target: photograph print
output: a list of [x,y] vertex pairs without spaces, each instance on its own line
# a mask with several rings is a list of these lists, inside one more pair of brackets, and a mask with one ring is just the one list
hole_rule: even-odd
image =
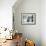
[[32,25],[36,24],[36,13],[22,13],[21,16],[21,23],[23,24],[27,24],[30,25],[28,24]]

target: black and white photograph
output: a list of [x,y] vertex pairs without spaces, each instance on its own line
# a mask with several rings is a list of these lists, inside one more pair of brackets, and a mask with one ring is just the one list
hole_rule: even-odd
[[22,24],[26,24],[30,25],[28,24],[32,25],[36,24],[36,13],[24,13],[20,14],[22,15],[22,21],[21,19],[22,23]]

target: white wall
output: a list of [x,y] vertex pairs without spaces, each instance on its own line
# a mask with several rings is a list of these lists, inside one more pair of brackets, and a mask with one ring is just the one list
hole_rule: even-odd
[[[39,46],[39,43],[43,45],[40,45],[40,46],[46,46],[46,0],[24,0],[23,3],[21,3],[21,5],[20,5],[16,8],[16,5],[14,5],[15,7],[14,7],[14,10],[15,10],[14,15],[15,15],[15,27],[18,31],[22,32],[24,34],[24,37],[27,37],[27,34],[28,34],[28,39],[30,37],[30,38],[33,38],[33,40],[35,40],[37,45],[37,46]],[[21,25],[21,13],[27,12],[26,13],[32,13],[32,12],[35,12],[37,15],[36,15],[36,25],[33,26],[33,25]],[[36,2],[34,3],[34,2]],[[19,6],[21,6],[19,7]],[[37,35],[37,34],[39,34]],[[31,36],[31,37],[30,36]]]
[[42,0],[41,3],[41,34],[42,42],[42,46],[46,46],[46,0]]
[[[15,7],[17,9],[14,9],[14,13],[15,19],[14,17],[15,21],[15,27],[18,31],[23,33],[25,38],[28,37],[26,38],[31,39],[35,41],[36,46],[41,46],[41,25],[40,27],[41,21],[41,0],[23,0],[23,1],[17,8]],[[21,13],[36,13],[36,25],[22,25],[21,22]],[[15,5],[14,4],[14,6],[15,6]]]
[[6,27],[10,29],[12,28],[12,7],[16,1],[17,0],[0,0],[0,27]]

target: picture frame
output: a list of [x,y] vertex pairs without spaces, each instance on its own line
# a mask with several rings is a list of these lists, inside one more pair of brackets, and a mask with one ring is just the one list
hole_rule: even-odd
[[24,25],[35,25],[36,23],[36,13],[21,13],[21,24]]

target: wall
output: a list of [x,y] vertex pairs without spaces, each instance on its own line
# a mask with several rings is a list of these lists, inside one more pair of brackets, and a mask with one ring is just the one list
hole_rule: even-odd
[[42,39],[41,38],[42,42],[42,46],[46,46],[46,0],[42,0],[41,3],[41,37]]
[[[36,46],[41,46],[41,25],[40,27],[41,21],[41,0],[23,0],[22,4],[21,2],[20,4],[16,9],[16,7],[13,9],[15,22],[14,21],[15,25],[15,29],[19,30],[18,31],[18,32],[22,32],[23,33],[23,37],[26,38],[31,39],[35,41]],[[21,22],[21,13],[36,13],[36,25],[22,25]],[[14,6],[15,6],[15,5],[14,4]]]
[[0,27],[6,27],[10,29],[12,29],[12,8],[13,4],[17,1],[15,0],[0,0]]

